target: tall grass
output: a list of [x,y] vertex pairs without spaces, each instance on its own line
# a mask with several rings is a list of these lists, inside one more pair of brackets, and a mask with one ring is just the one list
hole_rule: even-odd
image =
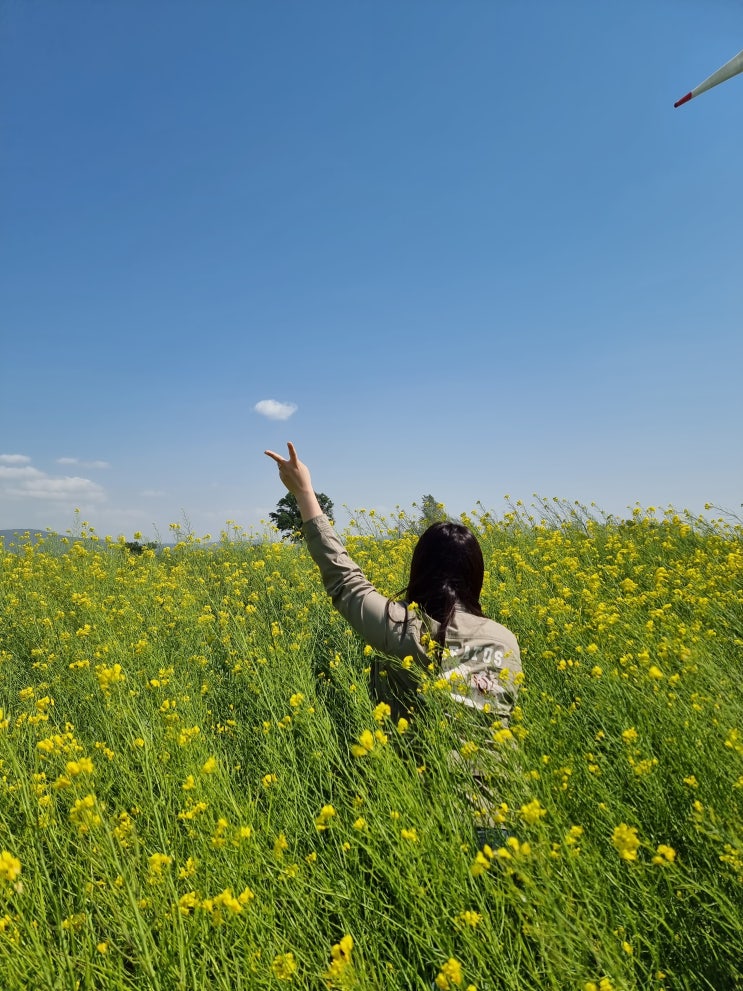
[[[394,725],[366,692],[369,655],[332,610],[303,547],[231,539],[208,549],[192,538],[159,554],[132,555],[114,541],[71,543],[62,554],[45,554],[43,542],[0,557],[0,988],[15,989],[183,989],[344,988],[623,991],[634,989],[731,989],[743,986],[743,801],[743,538],[740,527],[638,508],[630,523],[545,501],[531,513],[516,507],[498,521],[482,510],[466,518],[481,539],[487,563],[484,610],[513,629],[522,645],[525,679],[510,731],[455,706],[433,671],[423,679],[421,712],[408,725]],[[375,536],[348,536],[349,548],[379,588],[390,595],[404,585],[414,538],[399,534],[399,521],[370,521]],[[475,829],[488,823],[490,844],[479,846]]]

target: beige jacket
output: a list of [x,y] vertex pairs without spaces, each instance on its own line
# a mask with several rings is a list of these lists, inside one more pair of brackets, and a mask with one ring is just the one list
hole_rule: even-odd
[[[372,668],[371,687],[375,699],[389,703],[395,720],[415,708],[421,672],[428,669],[433,660],[422,640],[425,634],[434,639],[440,625],[424,614],[406,609],[404,604],[390,601],[376,590],[349,555],[326,516],[322,515],[305,522],[302,529],[310,554],[318,567],[326,590],[337,610],[375,651],[391,659],[377,658]],[[511,714],[520,682],[521,666],[519,646],[513,633],[498,622],[457,609],[446,633],[446,651],[435,674],[451,681],[452,697],[459,702],[507,720]],[[412,666],[406,669],[400,662],[412,657]]]

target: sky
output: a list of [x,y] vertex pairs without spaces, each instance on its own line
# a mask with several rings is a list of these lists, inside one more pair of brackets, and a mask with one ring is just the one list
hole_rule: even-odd
[[253,531],[285,494],[265,448],[283,451],[290,439],[343,524],[360,507],[388,512],[432,494],[454,515],[482,506],[500,515],[510,500],[559,497],[625,516],[637,504],[700,511],[707,502],[739,512],[742,500],[743,314],[743,74],[674,110],[673,103],[743,48],[743,6],[731,0],[633,0],[617,5],[585,0],[243,0],[5,0],[0,7],[0,528],[72,529],[83,518],[100,534],[162,536],[175,521],[198,535],[218,534],[228,520]]

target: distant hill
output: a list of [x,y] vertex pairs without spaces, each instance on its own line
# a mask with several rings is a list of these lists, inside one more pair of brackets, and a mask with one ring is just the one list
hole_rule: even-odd
[[[69,534],[64,534],[53,531],[30,527],[26,529],[22,528],[4,529],[0,530],[0,547],[10,550],[25,544],[35,544],[43,540],[47,541],[46,549],[55,553],[64,551],[71,541],[79,541],[95,549],[99,549],[105,545],[103,541],[98,541],[91,538],[73,537]],[[159,551],[178,546],[175,542],[161,544],[153,542],[144,542],[144,546],[151,545]],[[222,541],[213,541],[199,545],[204,550],[221,546]],[[253,538],[247,543],[261,543],[261,538]],[[238,540],[231,543],[243,543]]]
[[[0,539],[4,540],[6,547],[9,543],[28,542],[35,543],[39,538],[43,538],[59,535],[54,532],[32,527],[22,528],[6,529],[0,530]],[[25,533],[29,533],[29,539],[24,539]]]

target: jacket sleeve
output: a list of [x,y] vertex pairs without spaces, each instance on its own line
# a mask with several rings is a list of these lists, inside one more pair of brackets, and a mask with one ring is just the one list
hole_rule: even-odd
[[302,529],[309,552],[319,569],[325,589],[332,600],[333,605],[359,635],[377,651],[398,654],[400,647],[400,633],[404,615],[404,607],[397,603],[391,603],[388,610],[388,599],[377,591],[364,575],[361,569],[352,559],[326,516],[322,515],[305,522]]

